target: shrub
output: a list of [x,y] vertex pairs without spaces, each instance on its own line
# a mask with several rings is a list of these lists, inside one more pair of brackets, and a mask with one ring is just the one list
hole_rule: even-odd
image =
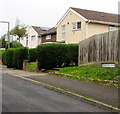
[[37,58],[37,49],[35,48],[31,48],[30,50],[29,48],[29,52],[28,59],[29,57],[29,62],[35,62]]
[[2,61],[5,66],[6,64],[6,51],[2,51]]
[[10,48],[6,50],[6,56],[5,54],[6,58],[5,56],[6,62],[6,64],[8,68],[12,68],[13,66],[13,54],[15,50],[14,48]]
[[51,69],[57,67],[62,67],[63,65],[68,66],[72,63],[70,62],[75,62],[76,66],[77,65],[78,53],[78,45],[72,44],[74,45],[70,44],[41,44],[43,45],[39,45],[37,48],[37,52],[39,64],[39,69],[43,69],[41,68],[47,69]]
[[63,44],[41,44],[43,45],[39,45],[37,48],[37,52],[39,63],[40,63],[39,66],[40,70],[42,68],[46,69],[50,69],[58,66],[62,66],[60,65],[64,62],[65,58],[64,60],[65,56],[63,55],[65,55],[64,50],[65,52],[65,45]]
[[0,50],[0,60],[2,60],[2,54],[3,54],[5,50]]
[[0,58],[2,61],[2,50],[0,50]]
[[74,63],[77,67],[78,63],[78,49],[79,45],[77,44],[67,44],[67,49],[68,49],[67,53],[66,62],[66,66],[68,66],[72,63]]
[[[16,41],[12,41],[10,44],[10,48],[17,48],[22,47],[24,46],[20,43]],[[8,42],[7,45],[6,49],[8,49]]]
[[13,54],[13,64],[14,68],[21,69],[22,69],[23,65],[23,63],[24,59],[28,59],[28,48],[26,47],[19,47],[21,48],[16,48]]

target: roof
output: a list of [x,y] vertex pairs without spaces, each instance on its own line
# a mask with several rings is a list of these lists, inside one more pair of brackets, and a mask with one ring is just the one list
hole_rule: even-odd
[[54,27],[52,28],[51,28],[48,30],[41,33],[41,35],[44,35],[56,33],[56,28]]
[[118,17],[120,20],[120,15],[108,13],[95,11],[82,9],[76,8],[70,8],[72,9],[77,12],[77,13],[81,15],[87,19],[90,20],[101,21],[105,22],[118,23]]
[[87,22],[89,21],[90,22],[98,23],[105,24],[118,25],[118,21],[120,25],[119,19],[120,21],[120,15],[116,14],[114,14],[102,12],[89,10],[76,8],[70,7],[68,10],[63,16],[57,24],[56,26],[56,28],[59,24],[65,17],[69,12],[70,11],[74,12],[76,14],[80,17]]
[[48,27],[44,27],[32,26],[32,27],[39,35],[43,32],[49,29]]

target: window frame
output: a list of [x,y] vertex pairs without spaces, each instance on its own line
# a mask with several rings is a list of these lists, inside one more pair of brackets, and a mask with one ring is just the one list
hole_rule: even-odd
[[32,35],[31,37],[31,41],[34,41],[35,39],[35,35]]
[[46,35],[46,40],[47,40],[51,39],[51,35]]
[[[72,24],[72,28],[73,32],[75,30],[81,30],[81,22],[73,22]],[[78,24],[80,23],[80,28],[78,28]]]
[[109,25],[109,31],[115,31],[115,28],[117,28],[113,25]]

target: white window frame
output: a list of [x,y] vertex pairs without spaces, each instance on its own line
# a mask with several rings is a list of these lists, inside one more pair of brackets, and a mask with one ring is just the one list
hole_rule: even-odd
[[46,35],[46,40],[47,40],[51,39],[51,35]]
[[[73,22],[72,25],[72,30],[81,30],[81,22]],[[78,28],[78,23],[80,23],[80,28]]]
[[[65,40],[65,35],[66,29],[65,31],[66,28],[65,27],[67,26],[63,25],[61,27],[62,34],[61,32],[61,40]],[[64,27],[64,28],[63,29],[63,27]]]
[[31,38],[32,41],[36,40],[35,39],[35,35],[32,35]]
[[109,27],[109,31],[115,31],[115,26],[114,25],[110,25]]

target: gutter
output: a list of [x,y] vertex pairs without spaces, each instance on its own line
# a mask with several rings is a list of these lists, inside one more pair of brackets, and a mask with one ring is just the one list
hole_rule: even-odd
[[120,26],[120,23],[108,22],[102,21],[92,20],[88,20],[92,23],[96,23],[109,25],[113,25]]
[[48,35],[56,33],[56,31],[54,32],[46,33],[42,33],[41,36],[46,35]]

